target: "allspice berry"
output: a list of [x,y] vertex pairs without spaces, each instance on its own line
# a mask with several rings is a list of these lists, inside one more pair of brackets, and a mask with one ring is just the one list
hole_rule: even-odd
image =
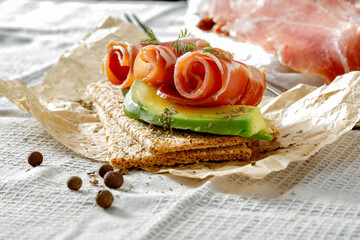
[[43,156],[40,152],[36,151],[35,151],[31,153],[30,153],[28,157],[28,162],[31,166],[35,167],[40,165],[43,161]]
[[77,191],[77,190],[81,188],[82,184],[82,179],[80,177],[76,176],[73,176],[69,178],[67,182],[67,185],[69,189]]
[[103,178],[104,178],[105,174],[110,171],[113,171],[114,169],[112,165],[108,164],[103,164],[99,169],[99,176]]
[[109,171],[111,172],[107,172],[104,177],[104,183],[107,187],[116,189],[117,188],[121,187],[124,181],[123,177],[120,171]]
[[96,203],[101,207],[105,209],[109,208],[111,206],[114,199],[114,198],[111,192],[107,190],[101,190],[97,193],[96,198]]

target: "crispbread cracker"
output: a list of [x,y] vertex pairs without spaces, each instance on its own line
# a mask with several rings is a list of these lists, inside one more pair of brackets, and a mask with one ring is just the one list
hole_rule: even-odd
[[203,161],[240,160],[238,159],[249,160],[251,156],[251,149],[244,143],[240,143],[239,145],[226,147],[219,147],[204,149],[197,149],[172,152],[161,154],[156,154],[149,152],[136,140],[131,137],[127,132],[123,131],[117,122],[104,110],[100,106],[95,105],[101,120],[105,129],[110,161],[112,165],[116,168],[149,167],[157,165],[164,166],[171,166],[177,164],[182,164],[193,163]]
[[87,90],[93,99],[111,118],[115,120],[118,125],[122,130],[127,132],[131,137],[135,139],[149,152],[160,154],[187,150],[192,149],[202,149],[240,145],[244,143],[248,143],[255,140],[234,136],[224,136],[194,133],[182,131],[173,131],[171,132],[158,127],[150,127],[152,126],[127,117],[123,110],[123,102],[124,98],[120,89],[115,89],[110,86],[108,82],[103,82],[99,83],[94,83],[89,85]]

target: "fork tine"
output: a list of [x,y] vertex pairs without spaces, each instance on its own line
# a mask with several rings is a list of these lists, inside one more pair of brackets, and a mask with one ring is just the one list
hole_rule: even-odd
[[147,34],[148,34],[148,30],[146,26],[137,16],[138,15],[133,14],[130,16],[129,14],[125,13],[124,15],[127,21],[133,24],[138,26],[139,27]]
[[147,33],[148,30],[145,24],[138,18],[136,14],[132,14],[132,16],[140,27],[142,28],[145,33]]
[[127,21],[131,23],[133,23],[132,18],[131,20],[130,16],[126,13],[124,14]]
[[267,90],[269,90],[269,91],[277,96],[281,95],[283,92],[284,91],[282,91],[276,87],[272,85],[269,83],[267,83],[266,86]]

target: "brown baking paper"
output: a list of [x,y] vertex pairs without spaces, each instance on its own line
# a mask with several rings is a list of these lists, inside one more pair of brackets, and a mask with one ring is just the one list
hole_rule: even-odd
[[[169,172],[175,175],[196,178],[205,178],[209,176],[222,176],[235,173],[244,175],[254,178],[262,178],[271,172],[284,169],[290,162],[305,160],[318,151],[321,147],[334,141],[352,128],[360,117],[360,72],[353,72],[337,78],[331,85],[318,88],[305,85],[299,85],[276,98],[263,101],[261,108],[266,118],[273,119],[281,134],[277,141],[270,143],[263,142],[259,145],[256,157],[256,162],[234,161],[215,163],[200,163],[183,166],[171,167],[155,167],[146,170],[162,173]],[[85,93],[87,85],[92,82],[106,80],[101,71],[101,65],[108,43],[112,41],[126,41],[135,43],[146,37],[144,33],[131,24],[110,17],[104,23],[71,49],[63,54],[56,65],[46,74],[43,83],[30,87],[25,86],[20,80],[4,81],[0,80],[0,94],[4,95],[22,109],[33,115],[51,135],[66,146],[85,157],[98,161],[107,161],[107,149],[104,131],[93,108],[91,100]]]

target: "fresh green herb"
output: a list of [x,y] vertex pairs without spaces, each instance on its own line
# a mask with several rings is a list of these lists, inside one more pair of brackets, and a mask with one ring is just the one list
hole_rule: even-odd
[[226,51],[223,52],[219,50],[215,49],[208,43],[204,43],[200,45],[203,49],[202,48],[202,52],[207,52],[216,56],[218,56],[224,59],[232,59],[234,54],[231,53]]
[[225,116],[220,118],[221,119],[227,120],[231,120],[239,116],[241,114],[237,113],[235,113],[226,115]]
[[[192,33],[188,32],[186,28],[183,30],[181,30],[179,36],[178,34],[178,39],[171,43],[171,47],[175,52],[177,57],[181,55],[191,51],[198,50],[198,48],[194,43],[190,42],[182,42],[181,39],[183,39],[188,38],[191,34]],[[234,54],[231,53],[226,51],[221,51],[212,47],[209,43],[204,43],[200,45],[202,48],[202,52],[206,52],[222,58],[225,59],[232,59]],[[160,42],[156,37],[153,31],[153,30],[146,26],[148,38],[140,41],[146,45],[153,45],[160,44]]]
[[252,112],[253,109],[251,108],[247,109],[243,106],[242,106],[238,108],[233,108],[233,112],[236,113],[243,113]]
[[201,52],[207,52],[212,54],[216,56],[218,56],[224,59],[229,58],[231,58],[231,54],[227,52],[224,53],[216,49],[212,48],[205,48],[201,50],[203,51]]
[[192,50],[197,50],[197,46],[194,43],[190,42],[181,42],[180,39],[183,39],[188,37],[192,34],[189,32],[188,32],[186,28],[183,30],[181,30],[177,40],[173,42],[172,42],[170,46],[172,47],[176,54],[176,56],[178,56],[187,52],[194,51]]
[[232,111],[228,112],[224,112],[218,113],[223,115],[225,114],[227,114],[219,119],[221,119],[230,120],[235,118],[239,116],[240,116],[240,114],[244,113],[248,113],[253,111],[253,109],[251,108],[246,108],[243,106],[242,106],[238,108],[232,108]]
[[165,129],[163,130],[170,129],[171,132],[172,131],[172,127],[171,125],[174,121],[174,119],[171,119],[171,115],[176,114],[177,112],[173,106],[169,107],[171,108],[165,108],[163,113],[161,114],[162,118],[160,119],[159,120],[159,124]]
[[147,35],[149,36],[148,39],[142,39],[144,40],[140,41],[146,45],[153,45],[160,44],[160,42],[156,37],[153,31],[153,30],[146,26],[145,27],[147,31]]

